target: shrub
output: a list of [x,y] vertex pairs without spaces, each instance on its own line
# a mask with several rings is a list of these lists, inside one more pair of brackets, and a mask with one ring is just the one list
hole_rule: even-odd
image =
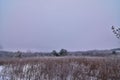
[[54,56],[59,56],[59,52],[58,54],[56,50],[54,50],[50,53]]
[[15,57],[21,58],[22,56],[22,52],[18,51],[17,51],[15,55]]
[[112,51],[112,54],[116,55],[116,51]]
[[68,54],[66,53],[68,53],[66,49],[61,49],[59,53],[61,55],[59,56],[64,56]]

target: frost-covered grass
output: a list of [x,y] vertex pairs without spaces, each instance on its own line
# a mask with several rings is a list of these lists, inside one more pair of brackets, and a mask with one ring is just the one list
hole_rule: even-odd
[[114,58],[98,57],[42,57],[44,58],[40,57],[42,58],[28,58],[14,59],[2,60],[3,62],[0,61],[2,64],[0,67],[0,80],[119,80],[120,78],[120,59],[115,57]]

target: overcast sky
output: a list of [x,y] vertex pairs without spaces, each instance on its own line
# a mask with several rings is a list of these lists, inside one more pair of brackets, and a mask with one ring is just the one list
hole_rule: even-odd
[[114,35],[111,30],[111,26],[113,25],[117,27],[120,26],[120,0],[0,0],[0,44],[5,48],[3,49],[20,50],[33,50],[46,51],[50,51],[54,49],[57,50],[63,48],[67,49],[71,51],[80,50],[101,49],[108,49],[113,48],[120,47],[120,40],[117,39]]

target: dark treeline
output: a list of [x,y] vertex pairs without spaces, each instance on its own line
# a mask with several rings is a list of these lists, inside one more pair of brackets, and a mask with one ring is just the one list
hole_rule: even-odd
[[98,50],[84,51],[80,51],[72,52],[65,50],[67,49],[62,49],[58,52],[55,50],[54,50],[50,52],[23,52],[19,51],[15,52],[5,51],[0,51],[0,58],[16,58],[31,57],[37,57],[52,56],[56,57],[63,56],[100,56],[104,57],[104,56],[119,55],[120,54],[120,50],[118,47],[118,49],[104,50]]

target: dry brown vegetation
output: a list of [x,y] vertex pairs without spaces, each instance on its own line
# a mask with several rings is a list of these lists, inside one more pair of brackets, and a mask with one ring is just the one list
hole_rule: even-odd
[[120,62],[119,58],[113,57],[115,58],[97,57],[42,57],[44,58],[40,57],[42,58],[23,58],[19,59],[17,58],[5,60],[0,60],[0,64],[4,67],[3,68],[0,74],[2,80],[119,80],[120,78]]

